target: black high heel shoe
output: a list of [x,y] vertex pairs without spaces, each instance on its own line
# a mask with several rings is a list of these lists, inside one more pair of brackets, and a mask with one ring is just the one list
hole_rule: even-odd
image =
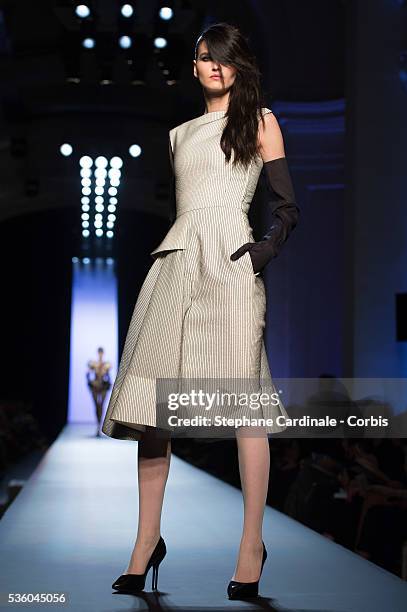
[[123,574],[112,584],[112,588],[122,593],[131,594],[139,592],[144,589],[147,574],[150,568],[153,567],[152,580],[152,590],[157,590],[158,580],[158,569],[161,562],[164,558],[166,554],[166,547],[164,539],[161,536],[147,563],[147,564],[144,574]]
[[260,578],[262,574],[263,566],[267,557],[267,552],[263,541],[263,554],[260,575],[258,581],[252,582],[247,583],[231,580],[228,586],[227,591],[229,599],[240,599],[253,598],[258,596],[258,590]]

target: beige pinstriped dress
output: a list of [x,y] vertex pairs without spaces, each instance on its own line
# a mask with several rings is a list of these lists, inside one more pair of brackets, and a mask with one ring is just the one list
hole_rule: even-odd
[[[263,340],[265,321],[266,299],[263,279],[254,273],[249,252],[233,262],[229,256],[244,243],[254,240],[247,216],[263,164],[262,158],[258,155],[246,169],[227,163],[219,142],[226,119],[225,111],[214,111],[195,118],[169,131],[170,158],[176,181],[176,219],[163,240],[151,253],[154,260],[140,290],[130,323],[119,367],[101,431],[114,439],[139,440],[147,425],[158,428],[156,378],[255,380],[260,382],[260,391],[275,393]],[[283,431],[287,426],[274,423],[277,416],[287,414],[281,401],[276,405],[261,406],[254,416],[274,419],[272,424],[266,426],[267,433]],[[231,408],[224,406],[225,416],[235,415]],[[262,108],[263,113],[273,112],[267,108]]]

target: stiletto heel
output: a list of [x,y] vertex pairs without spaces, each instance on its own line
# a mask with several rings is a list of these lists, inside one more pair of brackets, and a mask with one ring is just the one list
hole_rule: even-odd
[[263,541],[263,554],[260,575],[257,581],[247,583],[231,580],[228,585],[227,592],[229,599],[241,599],[254,598],[258,596],[258,591],[259,583],[262,573],[264,564],[267,557],[267,552],[265,546]]
[[152,590],[157,590],[158,580],[158,572],[159,564],[153,566],[152,579]]
[[152,578],[152,589],[157,591],[158,581],[158,569],[161,562],[164,558],[166,554],[166,547],[164,539],[161,536],[147,563],[145,571],[143,574],[123,574],[112,584],[112,588],[122,593],[133,594],[142,591],[144,588],[147,575],[150,568],[153,567]]

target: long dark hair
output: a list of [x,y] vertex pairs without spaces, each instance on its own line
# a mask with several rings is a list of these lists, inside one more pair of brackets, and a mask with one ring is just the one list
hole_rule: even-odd
[[230,89],[228,109],[226,114],[227,122],[221,137],[221,147],[228,163],[234,150],[234,164],[241,163],[246,168],[258,152],[258,137],[259,115],[262,119],[261,109],[264,105],[260,82],[261,75],[256,59],[249,46],[247,38],[242,35],[238,28],[228,23],[221,22],[210,25],[199,36],[195,45],[195,61],[197,58],[199,43],[204,39],[207,45],[209,54],[213,60],[219,63],[235,67],[236,73],[234,82]]

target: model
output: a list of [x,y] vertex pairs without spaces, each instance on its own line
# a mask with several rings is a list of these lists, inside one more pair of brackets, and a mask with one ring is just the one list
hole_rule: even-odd
[[[206,113],[171,129],[169,133],[169,152],[175,180],[175,220],[165,238],[151,254],[154,260],[140,291],[130,324],[119,368],[101,432],[114,438],[138,441],[139,515],[137,537],[127,569],[113,584],[113,588],[123,593],[135,593],[143,589],[148,571],[153,567],[152,588],[157,588],[158,568],[167,551],[160,530],[161,512],[171,453],[171,429],[158,408],[156,379],[187,380],[255,381],[278,396],[272,382],[263,338],[266,304],[265,288],[261,273],[268,262],[275,257],[297,223],[299,211],[289,175],[281,130],[271,110],[261,105],[259,69],[245,39],[237,28],[226,23],[217,23],[206,29],[196,41],[193,72],[202,87]],[[244,526],[235,570],[227,588],[229,599],[257,597],[259,580],[267,554],[262,538],[263,515],[267,495],[270,463],[268,434],[284,430],[286,425],[276,423],[277,416],[288,416],[280,399],[262,409],[263,417],[271,417],[267,425],[235,428],[244,503]],[[247,215],[262,168],[268,182],[274,223],[262,240],[255,243]],[[238,414],[237,409],[221,406],[217,411],[228,416]]]
[[98,360],[89,360],[87,365],[89,370],[86,372],[87,383],[92,395],[95,405],[98,428],[97,426],[96,437],[100,436],[99,428],[103,412],[103,406],[107,392],[111,388],[111,383],[109,373],[112,365],[108,362],[103,360],[104,350],[102,346],[97,349],[98,355]]

